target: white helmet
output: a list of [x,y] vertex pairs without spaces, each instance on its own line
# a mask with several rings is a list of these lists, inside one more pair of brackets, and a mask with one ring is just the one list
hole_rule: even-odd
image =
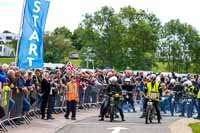
[[125,81],[126,82],[130,82],[131,81],[130,78],[126,78]]
[[159,82],[161,81],[159,76],[158,78],[157,76],[156,81]]
[[195,82],[196,81],[193,77],[191,80],[191,82]]
[[170,82],[172,84],[173,84],[177,81],[175,79],[171,79]]
[[189,79],[188,82],[188,86],[192,86],[193,84]]
[[188,86],[188,82],[186,80],[184,83],[183,81],[183,86]]
[[156,75],[154,74],[152,74],[151,77],[151,79],[156,79]]
[[187,79],[185,76],[183,79],[184,82],[188,80]]
[[186,81],[182,84],[185,86],[192,86],[192,82],[189,80]]
[[111,82],[117,82],[117,80],[118,80],[116,76],[112,76],[109,80]]

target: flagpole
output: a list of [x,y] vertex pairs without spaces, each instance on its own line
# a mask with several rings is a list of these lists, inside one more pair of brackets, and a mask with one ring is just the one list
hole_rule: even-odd
[[26,0],[23,0],[22,14],[21,12],[22,15],[21,16],[20,26],[18,36],[19,38],[18,39],[16,52],[15,59],[15,66],[17,66],[18,56],[19,48],[20,38],[22,33],[22,29],[21,31],[23,23],[24,13],[25,12],[24,9],[26,4]]

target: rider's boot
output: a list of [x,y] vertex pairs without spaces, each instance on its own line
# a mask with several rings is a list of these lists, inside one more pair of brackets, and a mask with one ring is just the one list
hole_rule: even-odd
[[101,117],[102,118],[98,120],[100,121],[104,121],[104,117]]
[[121,119],[122,121],[126,121],[123,116]]
[[121,119],[123,121],[125,121],[124,116],[124,114],[122,113],[120,113]]
[[158,121],[159,125],[161,122],[159,118]]
[[140,117],[140,118],[144,118],[146,113],[146,110],[144,110],[141,116]]
[[100,117],[99,121],[104,121],[104,114],[101,114],[101,119]]

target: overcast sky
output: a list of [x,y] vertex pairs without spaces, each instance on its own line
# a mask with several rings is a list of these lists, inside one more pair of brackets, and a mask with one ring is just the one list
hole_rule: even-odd
[[[200,30],[200,0],[51,0],[47,21],[46,26],[46,30],[51,31],[55,28],[59,26],[67,26],[72,32],[76,28],[83,18],[82,16],[86,13],[91,13],[99,9],[103,6],[107,5],[113,7],[117,12],[122,7],[130,5],[138,9],[142,9],[147,10],[157,15],[160,19],[163,24],[171,19],[179,18],[182,22],[186,22],[196,27],[199,32]],[[7,30],[17,33],[19,32],[21,17],[22,10],[23,0],[0,0],[0,32]]]

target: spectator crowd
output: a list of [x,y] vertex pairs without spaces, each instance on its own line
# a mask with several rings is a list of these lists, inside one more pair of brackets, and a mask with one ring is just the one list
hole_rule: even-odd
[[[112,69],[97,69],[94,71],[83,71],[80,69],[73,73],[65,67],[57,68],[49,68],[30,70],[19,70],[17,67],[4,64],[0,66],[0,119],[3,120],[13,118],[16,125],[23,123],[23,116],[27,114],[31,110],[38,110],[41,115],[41,119],[54,119],[53,114],[58,113],[57,108],[66,106],[65,101],[76,101],[67,105],[65,118],[69,119],[70,110],[67,110],[68,108],[72,108],[72,120],[76,120],[75,109],[77,107],[82,108],[85,103],[89,103],[94,104],[102,102],[106,87],[109,83],[109,79],[115,75],[118,79],[117,83],[123,86],[127,80],[132,86],[132,101],[131,105],[127,105],[124,102],[123,109],[124,111],[143,111],[144,97],[144,93],[146,85],[149,82],[152,72],[134,72],[128,68],[124,71],[118,72]],[[194,75],[190,74],[180,75],[173,73],[166,74],[162,73],[156,73],[156,79],[160,84],[162,92],[160,100],[160,108],[163,113],[169,112],[173,117],[178,112],[183,118],[187,113],[187,117],[192,117],[196,112],[197,116],[197,119],[200,119],[200,79],[199,75]],[[75,87],[76,92],[72,92],[78,94],[69,98],[69,88]],[[136,104],[140,106],[140,110],[137,110],[135,106]],[[188,102],[189,97],[193,101]]]

